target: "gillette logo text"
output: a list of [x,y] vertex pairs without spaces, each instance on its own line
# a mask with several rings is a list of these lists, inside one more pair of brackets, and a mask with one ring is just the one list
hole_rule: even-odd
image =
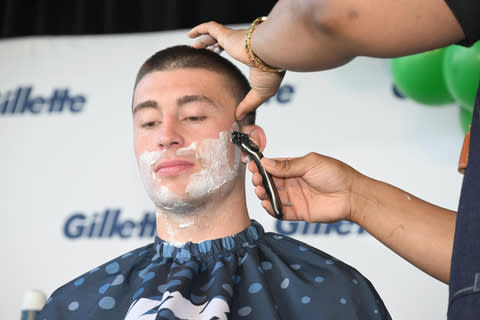
[[68,217],[63,227],[64,236],[70,239],[74,239],[87,238],[91,239],[108,238],[118,238],[125,239],[134,237],[139,238],[152,238],[156,233],[156,217],[154,212],[145,212],[144,215],[135,220],[123,218],[121,209],[106,209],[102,211],[88,215],[81,212],[77,212]]
[[322,223],[313,223],[294,221],[285,221],[277,220],[275,226],[276,232],[281,234],[290,236],[295,235],[328,235],[344,236],[355,235],[370,235],[364,229],[357,225],[352,222],[346,221],[344,220],[333,223],[326,224]]
[[84,95],[72,95],[68,88],[54,88],[50,94],[46,96],[35,94],[32,86],[28,86],[24,87],[19,87],[14,90],[10,90],[5,92],[0,92],[0,115],[43,114],[52,114],[65,113],[67,112],[75,114],[82,112],[87,100]]

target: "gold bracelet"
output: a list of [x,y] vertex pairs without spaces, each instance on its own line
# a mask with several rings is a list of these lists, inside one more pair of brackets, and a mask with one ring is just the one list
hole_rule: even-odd
[[257,26],[266,20],[268,18],[265,16],[259,17],[254,20],[250,26],[247,32],[244,44],[245,44],[245,48],[249,59],[252,64],[257,68],[263,71],[277,73],[284,72],[284,69],[282,69],[270,66],[260,59],[254,52],[251,46],[251,39],[253,32]]

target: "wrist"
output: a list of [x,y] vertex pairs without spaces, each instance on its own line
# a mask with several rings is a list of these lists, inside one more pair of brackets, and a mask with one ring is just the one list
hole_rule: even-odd
[[352,181],[350,201],[350,214],[348,220],[357,224],[361,226],[365,223],[368,213],[372,211],[372,206],[377,206],[378,202],[375,196],[375,185],[377,181],[356,171],[355,172]]
[[253,33],[257,26],[267,20],[267,16],[262,16],[264,17],[259,17],[253,21],[247,31],[244,42],[245,49],[247,53],[248,58],[251,64],[255,67],[263,71],[268,72],[277,73],[281,73],[285,71],[284,69],[274,67],[269,65],[257,56],[253,50],[251,42]]

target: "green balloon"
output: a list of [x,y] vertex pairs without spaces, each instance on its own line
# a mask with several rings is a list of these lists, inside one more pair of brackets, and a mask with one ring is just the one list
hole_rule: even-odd
[[462,106],[460,106],[459,111],[459,117],[461,126],[465,134],[467,132],[470,124],[471,124],[473,115],[473,111],[470,111],[469,108]]
[[444,68],[445,77],[448,89],[457,102],[461,104],[463,108],[466,108],[473,112],[475,98],[477,89],[478,89],[480,77],[480,41],[478,41],[470,48],[454,45],[448,47],[445,55]]
[[448,89],[445,80],[443,72],[444,59],[446,48],[439,49],[413,55],[391,59],[391,70],[395,86],[401,94],[419,103],[427,105],[442,105],[451,103],[455,101]]

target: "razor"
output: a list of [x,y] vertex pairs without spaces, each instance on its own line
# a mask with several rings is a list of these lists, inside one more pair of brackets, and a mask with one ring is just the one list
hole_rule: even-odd
[[231,129],[230,134],[231,141],[239,146],[243,151],[247,153],[250,158],[255,162],[263,179],[263,185],[266,191],[271,203],[273,210],[275,214],[278,219],[282,219],[283,215],[283,207],[271,175],[265,170],[260,161],[263,157],[263,155],[260,151],[258,146],[250,139],[248,135]]

